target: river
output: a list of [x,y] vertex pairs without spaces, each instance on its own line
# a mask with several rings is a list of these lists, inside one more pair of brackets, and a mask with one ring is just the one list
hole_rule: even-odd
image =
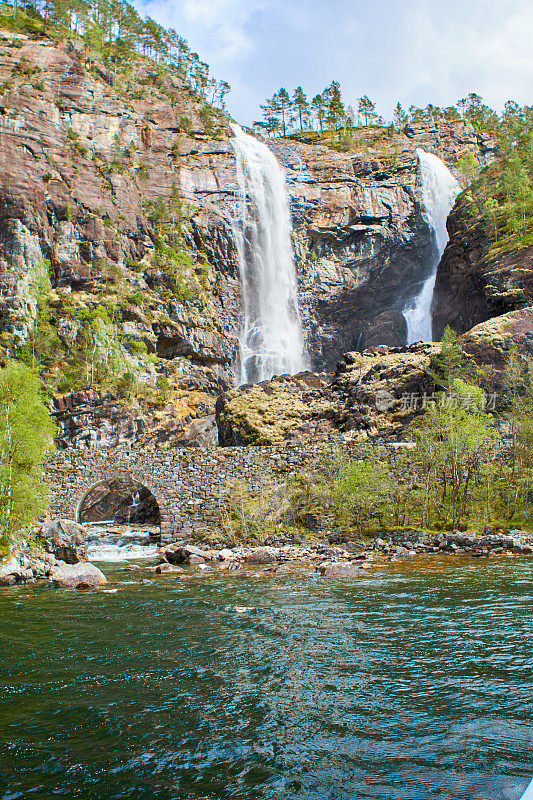
[[184,581],[169,577],[141,582],[142,573],[126,573],[120,564],[104,566],[113,591],[105,593],[22,587],[0,590],[0,799],[5,800],[59,798],[157,800],[238,798],[248,800],[267,798],[350,800],[518,800],[533,772],[533,660],[532,655],[533,559],[482,559],[449,558],[414,558],[376,570],[363,580],[331,581],[309,577],[235,577]]

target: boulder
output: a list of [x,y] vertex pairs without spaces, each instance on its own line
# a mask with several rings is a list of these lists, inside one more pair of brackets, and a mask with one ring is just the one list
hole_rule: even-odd
[[46,550],[60,560],[70,564],[74,564],[87,561],[87,531],[83,526],[71,520],[61,519],[53,523],[46,523],[41,530],[41,536],[45,543]]
[[13,585],[18,582],[23,582],[34,577],[33,569],[32,571],[31,564],[27,558],[24,564],[24,559],[13,555],[9,560],[0,563],[0,586],[8,586]]
[[157,566],[155,570],[156,574],[175,574],[184,573],[184,569],[176,565],[167,563],[164,563]]
[[200,565],[205,564],[206,559],[202,556],[195,554],[190,554],[188,558],[187,563],[190,565]]
[[0,587],[13,585],[17,582],[17,578],[20,572],[21,567],[20,563],[16,557],[12,557],[8,560],[0,563]]
[[193,545],[171,545],[164,550],[163,555],[170,564],[196,564],[203,563],[211,559],[211,553],[203,550]]
[[269,548],[263,547],[255,548],[246,558],[246,562],[250,564],[261,565],[274,563],[277,561],[277,557],[273,551]]
[[322,577],[331,578],[350,578],[363,576],[367,574],[359,565],[348,563],[324,563],[319,566],[317,571]]
[[477,365],[483,369],[483,381],[487,389],[504,392],[508,389],[507,382],[504,372],[506,364],[511,348],[515,349],[520,357],[526,361],[533,359],[533,308],[523,308],[490,319],[477,325],[462,336],[460,340],[463,351],[473,358]]
[[73,564],[68,564],[63,562],[53,569],[50,574],[50,577],[56,587],[76,588],[82,584],[88,587],[95,587],[107,584],[106,576],[96,566],[89,562]]

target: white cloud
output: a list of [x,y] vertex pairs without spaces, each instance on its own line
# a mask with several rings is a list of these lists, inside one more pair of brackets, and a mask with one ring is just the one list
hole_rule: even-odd
[[533,35],[533,7],[529,1],[489,3],[480,0],[464,5],[452,0],[441,12],[434,3],[420,3],[408,27],[400,68],[395,82],[402,85],[404,95],[415,96],[419,93],[433,91],[434,102],[452,103],[469,91],[478,91],[489,104],[499,107],[511,96],[524,103],[532,101],[531,92],[533,73],[533,51],[530,46]]
[[190,41],[192,48],[198,51],[201,57],[209,62],[234,64],[244,59],[253,47],[252,35],[247,30],[254,11],[263,5],[263,0],[186,0],[182,3],[178,0],[149,0],[143,5],[147,13],[175,28]]
[[290,89],[300,84],[314,94],[335,78],[341,82],[348,103],[365,93],[377,101],[380,112],[389,117],[398,98],[402,103],[450,105],[470,91],[479,92],[488,104],[499,108],[510,96],[522,103],[533,103],[533,4],[528,0],[402,0],[337,0],[333,9],[325,0],[137,0],[145,12],[184,35],[194,50],[211,65],[213,74],[229,81],[233,88],[228,105],[238,120],[248,124],[259,115],[259,104],[282,84]]

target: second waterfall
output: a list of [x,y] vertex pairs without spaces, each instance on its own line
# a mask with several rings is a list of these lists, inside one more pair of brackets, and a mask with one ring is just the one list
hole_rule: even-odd
[[255,383],[282,374],[295,374],[305,369],[304,342],[298,307],[297,284],[291,237],[291,218],[284,173],[273,153],[266,145],[246,133],[238,125],[232,125],[235,136],[231,141],[236,158],[239,198],[238,213],[233,223],[243,293],[244,319],[240,339],[240,363],[237,377],[240,383]]
[[434,248],[433,260],[430,273],[423,283],[419,294],[409,302],[403,312],[407,325],[407,343],[432,340],[432,304],[438,264],[448,241],[446,222],[460,188],[458,182],[443,162],[436,156],[421,149],[417,149],[422,185],[423,202],[429,225],[432,231]]

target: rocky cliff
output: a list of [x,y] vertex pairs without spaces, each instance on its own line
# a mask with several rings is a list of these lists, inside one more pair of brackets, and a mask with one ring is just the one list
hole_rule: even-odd
[[[0,34],[0,344],[3,353],[36,365],[51,392],[62,446],[103,446],[124,441],[155,446],[195,441],[198,436],[213,440],[214,398],[234,381],[232,369],[242,315],[239,278],[231,220],[235,205],[236,175],[227,117],[207,104],[184,83],[147,58],[140,57],[124,72],[110,72],[82,43],[57,43],[6,32]],[[471,151],[483,164],[493,158],[494,144],[462,122],[391,133],[380,127],[356,131],[344,152],[307,141],[273,140],[270,145],[285,168],[292,206],[301,313],[313,369],[330,371],[344,352],[373,344],[402,345],[406,328],[400,310],[425,276],[432,240],[422,209],[415,148],[421,147],[439,154],[452,169],[461,155]]]
[[526,242],[501,240],[489,215],[483,213],[483,190],[479,185],[473,194],[463,193],[459,198],[448,220],[450,240],[438,268],[434,296],[433,325],[434,337],[438,340],[447,324],[458,333],[464,333],[474,326],[491,318],[531,305],[533,301],[533,247]]
[[495,144],[486,137],[478,137],[467,123],[407,127],[403,132],[392,133],[384,129],[361,129],[353,135],[350,149],[342,154],[322,146],[298,145],[298,152],[314,182],[305,185],[315,189],[314,195],[301,188],[293,171],[288,171],[290,191],[294,198],[295,246],[301,289],[300,302],[314,368],[331,369],[346,351],[382,344],[393,346],[405,345],[406,327],[401,311],[407,300],[416,295],[430,268],[433,241],[423,210],[416,148],[422,148],[441,157],[454,172],[459,158],[470,152],[482,163],[488,163],[494,156]]
[[[407,300],[415,296],[430,267],[434,244],[423,210],[416,149],[421,147],[440,156],[453,171],[460,157],[472,152],[482,165],[494,159],[496,145],[488,136],[477,136],[469,124],[460,121],[432,126],[413,126],[396,133],[383,128],[358,129],[350,138],[343,152],[323,144],[297,140],[270,140],[270,146],[285,169],[293,216],[293,238],[299,284],[299,302],[311,365],[315,370],[332,369],[345,351],[381,344],[393,346],[405,344],[406,328],[401,312]],[[213,242],[211,254],[214,262],[222,266],[235,257],[231,229],[220,220],[231,219],[235,181],[234,159],[229,143],[221,143],[215,159],[206,160],[199,152],[182,172],[181,185],[184,195],[209,211],[202,218],[203,241]],[[215,207],[221,216],[211,214]]]
[[440,351],[440,345],[419,343],[406,347],[390,348],[384,345],[359,353],[346,353],[332,374],[303,373],[295,376],[283,376],[255,385],[242,386],[220,396],[216,406],[220,445],[276,444],[285,441],[379,437],[395,440],[404,436],[406,427],[421,410],[424,398],[433,393],[433,383],[427,372],[435,355]]
[[180,280],[174,288],[168,275],[170,259],[155,250],[161,227],[169,221],[157,214],[160,197],[168,206],[181,181],[180,158],[202,149],[207,155],[217,143],[205,146],[206,132],[224,138],[224,119],[206,115],[205,107],[179,79],[160,75],[153,63],[141,59],[130,76],[115,76],[93,61],[82,45],[39,43],[5,34],[0,52],[2,99],[0,109],[1,260],[0,273],[4,300],[4,326],[17,346],[28,337],[35,301],[31,291],[38,279],[51,279],[52,301],[57,310],[58,332],[66,347],[75,336],[75,310],[96,303],[118,307],[121,338],[126,344],[142,342],[148,351],[168,360],[180,355],[201,363],[230,364],[234,341],[224,326],[226,315],[220,300],[236,292],[236,275],[219,268],[216,273],[209,264],[190,212],[182,207],[167,208],[166,215],[175,217],[195,258],[180,265]]
[[[423,412],[428,402],[435,398],[435,379],[441,345],[437,343],[419,343],[406,347],[388,347],[384,345],[345,354],[332,374],[315,374],[305,373],[295,376],[284,376],[252,386],[241,386],[221,395],[217,402],[216,411],[220,443],[224,445],[269,444],[297,441],[376,439],[393,443],[408,439],[410,423]],[[524,364],[533,358],[533,310],[529,307],[495,317],[477,325],[458,339],[460,346],[475,368],[476,380],[486,393],[487,407],[500,411],[508,405],[516,388],[509,385],[507,362],[512,349]]]

